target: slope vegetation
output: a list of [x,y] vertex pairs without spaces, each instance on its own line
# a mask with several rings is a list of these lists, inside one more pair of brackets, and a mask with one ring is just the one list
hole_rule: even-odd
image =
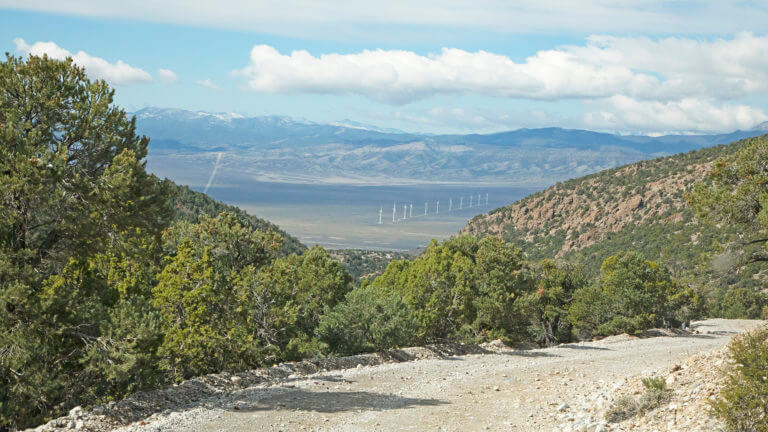
[[524,250],[530,259],[541,259],[555,256],[584,264],[588,272],[595,273],[603,259],[622,250],[637,250],[649,259],[663,261],[678,275],[690,275],[696,269],[701,277],[719,276],[728,279],[729,284],[753,284],[750,266],[737,273],[714,275],[710,272],[731,268],[741,257],[720,254],[728,243],[739,241],[741,234],[737,228],[724,226],[716,228],[699,222],[686,202],[685,194],[697,181],[704,180],[714,160],[731,154],[743,145],[743,141],[636,163],[563,182],[509,205],[473,218],[461,232],[479,236],[498,235],[516,244]]
[[293,253],[300,254],[307,249],[299,240],[282,230],[276,225],[268,221],[249,214],[237,207],[217,201],[205,194],[193,190],[188,187],[174,184],[174,210],[176,219],[194,223],[198,223],[200,216],[206,215],[213,218],[223,212],[228,212],[234,215],[240,223],[255,229],[274,232],[282,238],[281,252],[284,256]]

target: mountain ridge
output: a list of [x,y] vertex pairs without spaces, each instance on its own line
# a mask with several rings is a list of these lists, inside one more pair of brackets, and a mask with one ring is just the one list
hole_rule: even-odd
[[[156,173],[173,178],[182,178],[183,183],[194,185],[206,184],[208,172],[213,168],[214,153],[222,153],[222,165],[228,174],[254,180],[299,183],[357,184],[440,183],[546,186],[568,179],[646,159],[684,152],[761,134],[761,131],[741,131],[712,135],[625,136],[584,130],[556,128],[521,129],[490,134],[434,135],[371,130],[359,125],[322,124],[276,116],[250,117],[220,113],[149,108],[136,112],[138,132],[152,137],[148,166]],[[191,166],[203,173],[192,179]]]

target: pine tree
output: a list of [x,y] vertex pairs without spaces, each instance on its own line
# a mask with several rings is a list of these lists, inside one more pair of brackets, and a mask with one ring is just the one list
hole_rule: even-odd
[[[140,274],[151,274],[158,236],[171,219],[167,184],[146,173],[144,163],[149,139],[135,134],[135,120],[113,104],[113,90],[103,81],[89,81],[83,69],[74,65],[71,59],[61,61],[32,56],[25,60],[8,55],[0,65],[0,402],[0,426],[28,426],[75,404],[90,401],[121,384],[117,370],[92,369],[94,359],[107,357],[128,370],[139,359],[132,350],[142,331],[111,328],[110,324],[128,325],[136,321],[125,316],[131,313],[143,314],[140,302],[129,299],[150,291]],[[132,239],[146,240],[144,247]]]

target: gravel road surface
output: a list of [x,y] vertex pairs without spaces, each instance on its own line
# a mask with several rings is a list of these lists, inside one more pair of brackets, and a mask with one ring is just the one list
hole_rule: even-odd
[[640,338],[623,335],[592,342],[568,344],[550,348],[524,351],[507,349],[491,354],[479,354],[368,366],[304,376],[289,377],[272,384],[252,387],[220,395],[215,399],[187,410],[166,412],[121,429],[125,431],[379,431],[466,431],[479,430],[506,431],[559,430],[570,411],[589,404],[595,394],[610,392],[629,379],[665,371],[691,356],[723,347],[733,335],[762,323],[758,321],[713,319],[694,323],[695,334],[672,335]]

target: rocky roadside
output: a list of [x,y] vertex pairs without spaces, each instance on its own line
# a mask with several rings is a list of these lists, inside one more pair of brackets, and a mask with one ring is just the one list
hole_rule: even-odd
[[109,431],[128,425],[144,426],[147,420],[159,416],[167,416],[197,407],[212,407],[220,405],[227,396],[251,386],[280,385],[292,380],[321,372],[434,358],[442,358],[472,354],[487,354],[510,348],[496,341],[481,345],[465,344],[445,344],[389,350],[376,353],[281,363],[273,367],[263,368],[233,374],[227,373],[211,374],[191,379],[167,388],[137,393],[123,400],[89,408],[75,407],[65,416],[55,419],[28,431],[41,432],[60,432],[69,431],[102,432]]
[[[723,347],[704,354],[695,355],[669,370],[646,371],[643,375],[614,383],[603,392],[595,394],[576,403],[573,408],[566,406],[560,410],[562,425],[556,430],[560,432],[592,431],[596,432],[613,431],[649,431],[709,432],[726,430],[721,421],[710,414],[709,401],[716,399],[723,382],[723,369],[729,362],[727,349]],[[655,409],[618,423],[608,423],[605,419],[606,413],[620,397],[629,396],[638,399],[645,389],[640,379],[651,376],[663,377],[671,393],[670,401]]]

